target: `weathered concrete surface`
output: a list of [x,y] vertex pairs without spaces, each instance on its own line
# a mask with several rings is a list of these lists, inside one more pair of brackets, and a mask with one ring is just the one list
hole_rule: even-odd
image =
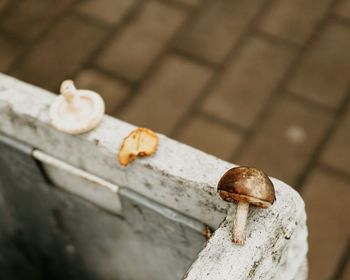
[[0,260],[0,278],[17,280],[24,279],[33,280],[56,279],[67,279],[71,278],[93,280],[83,271],[80,257],[68,258],[65,248],[68,240],[53,220],[53,209],[64,206],[66,202],[56,200],[46,182],[36,163],[31,157],[31,148],[24,145],[17,144],[10,146],[0,133],[0,191],[5,203],[7,220],[0,220]]
[[[30,152],[25,153],[3,142],[4,138],[0,133],[0,193],[8,203],[5,213],[14,224],[13,230],[1,233],[4,223],[6,229],[6,221],[0,221],[0,260],[0,279],[22,280],[24,275],[14,275],[12,267],[23,267],[32,272],[33,276],[25,279],[85,279],[97,280],[101,279],[120,280],[136,279],[145,280],[149,279],[170,280],[180,279],[203,247],[206,240],[202,232],[204,225],[195,221],[191,222],[197,227],[188,227],[188,218],[139,195],[128,189],[121,189],[119,193],[122,209],[118,216],[114,215],[99,208],[81,198],[59,190],[46,181],[41,171]],[[85,185],[84,181],[78,182],[74,183]]]
[[150,198],[158,201],[185,214],[198,219],[211,226],[216,228],[225,216],[227,205],[216,195],[215,186],[221,175],[233,165],[160,135],[160,143],[155,156],[138,160],[126,168],[120,166],[116,158],[123,139],[136,127],[108,116],[104,117],[101,124],[93,131],[79,136],[71,136],[55,130],[49,123],[48,109],[55,96],[43,90],[0,74],[0,131],[36,147],[51,155],[118,185],[128,187]]
[[[273,206],[265,210],[253,207],[251,207],[247,225],[247,240],[244,246],[233,244],[231,240],[231,231],[233,223],[232,218],[234,212],[230,210],[227,218],[215,233],[190,269],[185,279],[190,280],[211,279],[209,280],[220,279],[224,280],[233,279],[294,279],[298,270],[305,258],[307,251],[307,247],[306,243],[307,233],[305,222],[306,217],[303,208],[295,209],[296,202],[292,196],[288,197],[288,186],[284,185],[284,188],[277,189],[276,195],[277,199]],[[294,217],[290,217],[290,208],[295,208]],[[289,216],[287,219],[282,218]],[[283,200],[279,199],[283,196]],[[278,212],[274,211],[278,208]]]
[[[106,116],[96,130],[79,136],[66,135],[52,128],[49,123],[48,110],[54,96],[48,92],[1,75],[0,80],[0,131],[27,143],[74,166],[101,177],[110,182],[141,194],[177,211],[211,226],[216,229],[225,217],[229,205],[221,200],[216,194],[216,183],[224,172],[233,165],[160,135],[160,144],[155,156],[136,161],[126,168],[121,167],[117,161],[116,156],[123,139],[134,127],[128,124]],[[276,189],[277,201],[273,206],[266,210],[251,209],[247,228],[248,236],[246,246],[239,247],[230,242],[231,218],[227,219],[217,231],[197,260],[188,272],[187,279],[272,279],[292,279],[296,276],[298,268],[305,258],[307,249],[304,204],[299,195],[292,189],[276,179],[272,179]],[[203,270],[210,274],[204,275]]]
[[118,193],[119,187],[109,183],[87,172],[83,171],[68,164],[52,157],[38,150],[34,150],[31,155],[42,164],[41,165],[45,171],[46,175],[54,185],[59,187],[88,201],[106,211],[112,213],[119,215],[121,212],[121,204]]

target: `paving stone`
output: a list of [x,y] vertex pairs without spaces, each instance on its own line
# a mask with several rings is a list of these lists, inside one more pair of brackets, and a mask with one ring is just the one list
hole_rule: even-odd
[[2,11],[9,2],[11,0],[0,0],[0,13]]
[[177,2],[183,3],[190,6],[196,6],[200,4],[203,0],[173,0]]
[[234,131],[226,126],[214,121],[199,116],[195,116],[191,118],[189,122],[182,127],[176,139],[182,142],[195,147],[220,158],[226,160],[230,160],[234,151],[238,148],[242,138],[242,134],[236,131]]
[[14,42],[13,40],[9,39],[4,36],[0,34],[0,71],[2,72],[6,72],[10,66],[12,64],[19,54],[21,49],[22,49],[19,44]]
[[336,109],[341,103],[349,85],[350,59],[349,53],[350,45],[350,26],[346,26],[339,23],[330,22],[316,40],[313,45],[306,53],[303,59],[297,69],[288,86],[289,89],[296,94]]
[[169,40],[179,27],[185,18],[184,12],[160,2],[148,2],[135,19],[119,33],[116,36],[101,55],[97,63],[103,68],[131,80],[137,80],[141,77],[164,48]]
[[207,1],[201,10],[193,17],[188,25],[179,36],[176,41],[176,47],[192,55],[213,63],[219,63],[223,61],[234,45],[238,40],[246,27],[255,16],[263,4],[263,1],[255,1],[249,0],[245,1],[229,0],[218,0],[214,1]]
[[207,69],[184,58],[176,56],[167,57],[153,74],[142,86],[135,99],[124,112],[120,115],[122,119],[140,126],[144,126],[166,134],[171,133],[180,118],[184,115],[196,98],[201,92],[211,76],[211,70]]
[[43,87],[52,90],[57,91],[60,83],[63,79],[69,78],[77,71],[81,64],[85,62],[94,50],[99,46],[99,42],[104,38],[106,31],[99,28],[76,17],[69,16],[57,23],[46,37],[36,45],[34,49],[24,58],[20,66],[11,74],[26,81]]
[[309,1],[301,0],[282,0],[278,1],[274,1],[267,12],[263,15],[261,22],[259,22],[258,27],[268,33],[298,43],[304,43],[309,37],[316,26],[325,15],[330,4],[331,0],[313,0]]
[[47,24],[53,21],[54,17],[61,13],[69,4],[73,2],[73,0],[62,0],[58,1],[52,0],[33,0],[29,1],[16,1],[12,6],[2,17],[0,21],[0,26],[4,29],[23,38],[27,39],[31,39],[35,38],[46,28]]
[[339,262],[345,251],[350,232],[349,215],[350,217],[350,182],[332,174],[328,173],[323,170],[316,170],[308,180],[302,194],[305,201],[308,218],[309,238],[309,265],[310,269],[309,280],[330,279],[336,279],[332,277],[336,271]]
[[97,18],[107,23],[112,24],[118,24],[127,14],[134,6],[139,0],[86,0],[78,5],[78,10],[93,17]]
[[126,84],[116,79],[110,77],[98,71],[91,69],[87,69],[80,72],[76,78],[75,81],[78,88],[83,88],[92,90],[97,92],[101,95],[105,102],[106,108],[106,113],[110,115],[114,114],[117,107],[126,97],[129,93],[129,89]]
[[342,120],[338,125],[336,130],[332,136],[326,148],[322,154],[321,159],[326,165],[330,165],[332,167],[350,174],[350,105],[347,112],[347,113]]
[[349,280],[350,278],[350,260],[348,260],[348,262],[346,266],[345,271],[344,271],[341,279],[344,280]]
[[203,106],[203,110],[226,120],[244,127],[249,127],[253,123],[257,116],[266,105],[274,89],[283,76],[293,57],[295,52],[283,45],[279,45],[265,40],[258,37],[250,37],[244,44],[243,48],[231,62],[230,61],[227,68],[221,75],[218,82],[211,91],[208,97],[204,102]]
[[350,1],[348,0],[342,0],[344,1],[339,1],[335,8],[335,13],[341,16],[350,18]]
[[241,165],[256,166],[262,168],[270,175],[280,179],[294,186],[299,175],[304,171],[306,166],[316,147],[320,142],[330,122],[330,115],[322,111],[316,110],[295,100],[286,97],[277,101],[271,108],[266,120],[257,129],[256,133],[251,141],[242,152],[242,155],[235,161]]

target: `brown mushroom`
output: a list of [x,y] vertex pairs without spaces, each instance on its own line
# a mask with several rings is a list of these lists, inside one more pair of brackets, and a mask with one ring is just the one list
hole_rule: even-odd
[[249,204],[262,208],[266,208],[272,205],[275,200],[275,192],[273,184],[267,175],[262,171],[255,168],[247,167],[235,167],[226,172],[219,181],[217,189],[220,196],[223,200],[230,202],[238,202],[236,213],[234,218],[234,222],[232,234],[232,242],[243,245],[245,242],[245,227],[249,208]]

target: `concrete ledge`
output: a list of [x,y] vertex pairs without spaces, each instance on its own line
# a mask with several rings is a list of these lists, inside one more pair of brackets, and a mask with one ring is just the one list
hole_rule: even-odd
[[[305,262],[307,247],[306,241],[307,237],[307,229],[305,223],[305,216],[298,222],[295,220],[291,221],[280,219],[281,216],[288,215],[288,207],[282,207],[279,213],[255,210],[250,214],[247,227],[247,241],[245,246],[234,245],[231,240],[232,219],[232,215],[229,215],[207,244],[189,270],[185,278],[187,280],[213,280],[218,279],[222,280],[237,279],[294,279],[303,280],[307,279],[307,274],[297,275]],[[294,213],[298,216],[301,213]]]
[[[278,179],[272,179],[276,189],[277,202],[267,210],[251,208],[247,230],[248,234],[246,246],[241,247],[230,243],[230,230],[232,222],[230,216],[225,220],[227,209],[231,206],[221,200],[216,193],[216,184],[223,173],[233,165],[161,135],[159,148],[154,156],[136,161],[126,168],[119,165],[117,156],[122,140],[135,127],[129,124],[105,115],[99,127],[92,132],[77,136],[70,136],[56,130],[49,124],[48,110],[55,96],[46,91],[0,74],[0,131],[23,142],[31,145],[52,156],[116,185],[130,189],[177,211],[202,222],[215,229],[221,225],[189,271],[185,279],[248,279],[293,279],[306,254],[307,249],[304,204],[298,193]],[[288,268],[285,276],[277,277],[283,262],[287,263]],[[293,255],[293,259],[284,257],[287,253]],[[230,211],[236,211],[233,207]]]

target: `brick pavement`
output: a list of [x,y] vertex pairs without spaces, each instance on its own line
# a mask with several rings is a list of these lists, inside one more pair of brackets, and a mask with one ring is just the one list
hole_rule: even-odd
[[0,0],[0,71],[56,92],[61,80],[73,77],[79,86],[93,89],[101,93],[107,103],[107,113],[133,123],[149,127],[224,159],[260,167],[272,175],[292,184],[306,200],[310,234],[310,279],[349,279],[350,149],[350,0],[279,1],[273,0],[79,0],[45,1]]
[[337,5],[335,7],[335,13],[341,16],[347,17],[350,18],[350,1],[348,0],[341,0],[343,1],[338,1]]
[[307,1],[303,0],[282,0],[278,1],[272,1],[271,6],[263,16],[258,27],[266,32],[292,42],[303,44],[313,32],[319,23],[323,18],[329,7],[331,0],[311,0]]

